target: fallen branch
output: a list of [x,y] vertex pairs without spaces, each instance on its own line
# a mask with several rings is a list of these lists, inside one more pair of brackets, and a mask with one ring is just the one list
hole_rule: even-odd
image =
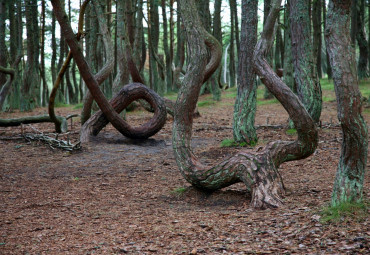
[[56,138],[51,137],[42,133],[40,134],[23,134],[23,138],[28,141],[39,141],[49,145],[50,148],[54,150],[55,148],[60,149],[68,151],[73,151],[80,150],[81,148],[81,142],[79,142],[75,144],[70,143],[69,139],[66,141],[59,139],[56,133]]
[[[35,116],[28,116],[19,118],[9,119],[0,119],[0,127],[21,126],[19,125],[26,124],[38,123],[49,122],[54,122],[50,117],[49,115],[39,115]],[[57,119],[62,123],[61,125],[61,129],[62,133],[67,131],[67,122],[66,118],[60,116],[56,116]]]

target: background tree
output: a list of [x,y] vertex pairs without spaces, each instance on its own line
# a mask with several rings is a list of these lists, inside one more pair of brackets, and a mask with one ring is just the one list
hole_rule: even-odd
[[27,62],[25,71],[24,75],[22,91],[21,110],[28,111],[39,105],[40,101],[39,92],[40,83],[39,68],[39,37],[38,14],[38,9],[37,0],[26,0],[25,11],[26,22],[27,36]]
[[300,99],[303,103],[313,119],[317,123],[320,119],[322,104],[322,96],[320,83],[317,74],[316,67],[314,64],[313,52],[310,29],[310,20],[308,14],[309,14],[308,1],[302,0],[290,0],[290,24],[292,44],[292,49],[295,81],[297,85],[297,92]]
[[334,82],[338,108],[338,118],[342,128],[343,134],[342,149],[337,172],[334,183],[332,198],[332,205],[336,206],[342,203],[349,202],[361,202],[363,194],[363,184],[367,158],[368,141],[367,126],[361,114],[361,106],[362,102],[358,84],[358,79],[356,73],[356,65],[355,54],[351,46],[350,29],[350,20],[351,0],[342,1],[334,0],[330,0],[327,15],[325,36],[326,38],[326,46],[330,57],[330,61],[333,69],[333,78]]
[[254,144],[258,140],[254,123],[255,119],[257,91],[256,75],[252,64],[254,48],[257,41],[258,7],[258,0],[243,0],[242,3],[241,39],[241,46],[240,50],[238,72],[238,90],[234,108],[233,131],[233,135],[235,142],[240,143]]

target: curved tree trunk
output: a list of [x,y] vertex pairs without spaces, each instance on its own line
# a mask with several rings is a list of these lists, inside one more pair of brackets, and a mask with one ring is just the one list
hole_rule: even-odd
[[268,144],[264,150],[253,154],[243,151],[213,167],[209,167],[201,163],[193,153],[190,145],[191,139],[193,118],[191,114],[195,108],[201,86],[203,82],[207,61],[207,51],[204,43],[205,31],[201,26],[193,0],[179,1],[180,10],[187,34],[189,51],[188,71],[185,76],[176,102],[173,129],[173,146],[175,157],[181,173],[187,181],[198,188],[206,190],[213,190],[222,188],[241,181],[248,187],[252,189],[252,206],[258,208],[277,207],[283,204],[279,194],[283,191],[280,175],[277,170],[280,164],[286,161],[299,159],[307,157],[313,153],[317,145],[317,132],[311,118],[300,101],[273,71],[264,58],[267,49],[267,45],[271,45],[272,38],[271,36],[276,18],[279,13],[281,0],[275,2],[260,41],[257,45],[254,57],[256,72],[266,80],[266,85],[286,109],[297,127],[298,135],[297,141],[290,142],[278,141]]
[[[143,131],[143,130],[140,126],[135,137],[135,129],[130,128],[130,127],[119,115],[112,106],[107,100],[102,92],[99,88],[99,85],[97,81],[94,77],[91,70],[84,57],[80,47],[76,38],[68,22],[68,19],[61,5],[59,0],[52,0],[53,9],[54,13],[60,24],[62,33],[63,33],[70,48],[77,65],[80,71],[80,73],[90,91],[98,105],[105,117],[120,133],[126,136],[127,135],[134,138],[147,138],[148,134],[153,131],[149,129]],[[166,116],[166,114],[164,110],[164,120]],[[150,104],[150,99],[148,99],[148,100]],[[140,97],[135,99],[142,98]],[[148,124],[151,126],[151,123]]]
[[242,14],[241,37],[241,44],[246,46],[240,48],[238,75],[238,89],[236,101],[234,107],[233,130],[233,134],[235,142],[240,143],[254,144],[258,140],[254,123],[255,121],[256,106],[257,92],[256,75],[252,64],[254,48],[257,41],[257,30],[258,16],[257,12],[258,6],[258,0],[242,0]]
[[0,88],[0,111],[1,111],[6,98],[10,89],[12,84],[15,77],[15,70],[10,68],[5,68],[1,66],[0,67],[0,73],[6,75],[4,74],[8,74],[10,77],[6,80],[5,84],[1,87]]
[[295,79],[297,86],[297,94],[316,123],[320,122],[320,118],[322,106],[322,96],[320,83],[317,74],[316,67],[314,63],[312,43],[310,29],[310,20],[308,14],[309,12],[308,1],[304,0],[290,0],[290,24],[292,44],[292,49],[294,69]]
[[334,184],[332,199],[333,206],[346,202],[361,202],[363,194],[363,184],[367,158],[368,141],[367,126],[361,114],[361,95],[358,85],[358,80],[356,72],[356,63],[354,50],[351,46],[350,29],[350,12],[351,0],[343,1],[334,0],[329,2],[325,35],[326,41],[326,46],[330,57],[330,61],[333,71],[333,76],[338,106],[338,119],[342,126],[343,136],[341,155]]
[[[141,84],[137,83],[135,83],[124,86],[119,93],[109,102],[117,113],[122,112],[129,104],[136,100],[141,99],[147,101],[154,110],[154,115],[150,121],[138,127],[131,127],[128,123],[124,122],[126,126],[123,135],[130,138],[141,138],[139,139],[147,138],[157,133],[162,128],[166,121],[166,107],[164,102],[161,97],[152,90]],[[88,142],[92,136],[96,136],[109,122],[102,111],[98,111],[82,126],[80,136],[80,142]]]

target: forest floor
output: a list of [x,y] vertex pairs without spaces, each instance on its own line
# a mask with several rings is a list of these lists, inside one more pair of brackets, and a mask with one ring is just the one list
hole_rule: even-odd
[[[243,184],[236,184],[208,195],[194,189],[182,178],[175,161],[171,144],[172,117],[170,117],[162,130],[152,138],[145,141],[133,141],[122,136],[109,124],[92,142],[82,145],[81,151],[67,152],[57,149],[53,149],[41,142],[24,141],[20,133],[36,134],[38,130],[46,134],[54,132],[53,124],[44,123],[0,129],[0,254],[270,254],[364,254],[369,252],[370,223],[367,211],[359,211],[358,215],[333,222],[324,222],[321,212],[329,203],[341,145],[341,131],[338,125],[335,101],[325,100],[322,116],[322,126],[319,130],[319,144],[315,153],[307,159],[283,164],[280,169],[286,189],[284,206],[278,209],[255,210],[250,207],[250,195]],[[222,101],[217,103],[212,102],[209,95],[202,96],[199,109],[201,116],[194,121],[192,142],[194,150],[204,163],[215,164],[223,158],[243,149],[254,150],[270,141],[281,139],[295,139],[295,132],[287,132],[287,113],[275,100],[260,101],[256,117],[259,141],[255,148],[220,147],[221,141],[232,138],[232,120],[235,91],[224,92]],[[135,111],[127,114],[129,123],[137,125],[151,116],[147,112]],[[47,113],[47,109],[39,108],[31,113],[0,113],[0,118],[9,118]],[[78,141],[79,119],[75,118],[68,138],[74,143]],[[78,109],[63,107],[56,110],[59,115],[79,113]],[[369,201],[370,190],[368,172],[365,179],[364,198]],[[325,98],[333,98],[333,91],[325,91]],[[370,114],[367,108],[364,115],[369,126]]]

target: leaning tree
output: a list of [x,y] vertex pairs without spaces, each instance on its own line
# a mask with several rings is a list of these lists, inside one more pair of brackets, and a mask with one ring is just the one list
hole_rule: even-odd
[[187,72],[182,81],[175,108],[172,140],[175,157],[181,173],[186,180],[197,188],[210,191],[222,188],[242,181],[252,192],[252,206],[258,208],[277,207],[282,205],[281,195],[283,191],[282,181],[277,168],[284,162],[301,159],[311,155],[317,147],[317,132],[314,122],[299,99],[283,82],[275,73],[266,60],[265,56],[273,40],[272,36],[275,22],[280,10],[281,0],[275,1],[272,7],[261,37],[256,46],[253,59],[256,73],[264,80],[267,87],[282,104],[289,114],[294,123],[298,133],[297,141],[277,141],[267,144],[265,148],[253,153],[242,151],[214,166],[209,166],[202,164],[192,151],[191,144],[193,118],[192,113],[196,106],[200,89],[207,71],[207,50],[205,42],[208,34],[201,25],[196,9],[194,0],[183,0],[178,2],[182,19],[186,30],[189,51]]
[[326,20],[326,29],[325,34],[327,51],[329,55],[332,69],[338,108],[338,116],[343,132],[343,137],[341,154],[335,179],[332,197],[332,205],[335,206],[345,202],[361,202],[363,194],[363,184],[367,159],[368,139],[367,126],[361,114],[362,108],[361,94],[358,85],[359,83],[357,75],[355,53],[351,45],[350,30],[350,18],[351,0],[330,0]]

